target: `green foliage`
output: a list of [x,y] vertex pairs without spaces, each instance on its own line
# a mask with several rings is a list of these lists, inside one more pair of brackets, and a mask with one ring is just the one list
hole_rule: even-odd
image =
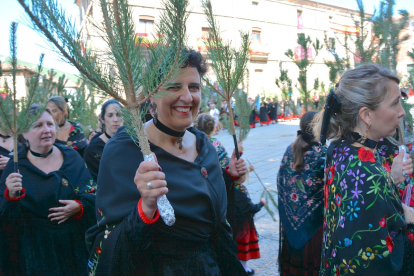
[[281,91],[282,92],[281,94],[283,101],[285,101],[289,99],[289,93],[291,93],[293,89],[292,86],[292,80],[289,78],[287,69],[282,69],[280,66],[280,71],[281,73],[279,78],[276,78],[275,82],[278,87]]
[[[163,87],[167,85],[169,80],[178,76],[178,71],[186,57],[182,52],[186,39],[186,25],[188,0],[168,0],[162,1],[163,8],[160,17],[160,21],[156,26],[156,34],[151,41],[143,37],[137,37],[131,8],[126,0],[111,1],[99,0],[99,4],[103,18],[98,22],[94,22],[92,17],[88,22],[91,26],[104,41],[104,45],[99,49],[83,50],[86,42],[81,39],[83,35],[76,27],[74,21],[68,19],[65,13],[56,0],[18,0],[28,16],[32,28],[44,36],[55,50],[60,53],[63,60],[74,65],[95,90],[100,91],[117,100],[132,112],[135,118],[130,127],[136,131],[139,138],[141,149],[146,156],[150,154],[149,144],[143,129],[141,105]],[[167,94],[159,92],[156,96],[164,96]]]
[[247,93],[241,90],[237,90],[235,94],[235,113],[238,117],[237,118],[239,125],[238,131],[237,140],[240,143],[246,139],[248,134],[250,130],[250,116],[253,109],[253,107],[254,103],[250,104],[248,101],[248,98]]
[[[308,90],[308,86],[307,73],[310,68],[311,67],[320,51],[323,47],[320,42],[317,38],[313,42],[309,35],[307,38],[304,34],[299,34],[297,41],[298,45],[302,47],[304,52],[304,57],[296,60],[294,53],[292,49],[288,49],[285,53],[286,56],[292,60],[299,70],[299,78],[298,76],[299,87],[295,86],[300,92],[301,97],[304,103],[305,109],[307,111],[309,110],[308,106],[310,101],[310,91]],[[311,46],[314,50],[314,55],[313,59],[308,59],[308,50]]]
[[205,38],[204,42],[207,47],[207,55],[211,62],[211,67],[216,75],[218,84],[222,89],[221,91],[214,86],[206,77],[204,79],[209,87],[218,94],[226,101],[229,108],[229,116],[230,130],[232,135],[235,135],[235,131],[233,119],[234,118],[232,110],[230,107],[232,98],[236,90],[243,80],[244,75],[246,70],[247,62],[249,58],[249,46],[250,38],[248,32],[239,31],[241,40],[241,44],[239,49],[235,49],[232,45],[231,41],[224,42],[222,38],[220,28],[217,21],[214,16],[212,6],[210,0],[204,0],[202,3],[203,9],[209,26],[211,31],[208,38]]
[[405,10],[399,10],[398,13],[400,17],[395,20],[394,12],[395,0],[381,0],[379,10],[375,12],[371,20],[373,24],[373,29],[378,46],[377,63],[381,64],[385,67],[396,71],[397,65],[397,60],[400,44],[408,40],[410,36],[407,34],[401,37],[400,33],[408,22],[409,18],[408,12]]
[[[39,63],[36,72],[27,83],[28,87],[28,94],[20,100],[17,99],[16,79],[17,69],[17,44],[16,40],[17,24],[16,22],[12,22],[10,28],[10,56],[9,61],[12,66],[12,86],[10,87],[6,83],[6,89],[7,95],[4,99],[0,96],[0,116],[1,120],[0,127],[4,133],[13,135],[14,143],[14,152],[17,152],[17,136],[28,131],[36,120],[37,121],[40,116],[43,113],[41,109],[36,116],[29,116],[28,112],[34,98],[38,85],[43,63],[44,55],[40,55]],[[17,163],[17,153],[14,156],[14,162]]]
[[96,114],[98,111],[98,106],[102,105],[104,101],[104,97],[97,95],[97,91],[93,91],[93,87],[89,85],[84,81],[79,82],[79,87],[76,92],[77,93],[72,94],[65,92],[61,95],[68,99],[69,106],[70,112],[70,119],[79,123],[85,128],[89,130],[97,128],[98,124],[98,115]]
[[[337,81],[338,73],[343,70],[350,69],[351,65],[350,64],[349,51],[346,51],[347,53],[346,57],[342,58],[336,53],[336,44],[334,39],[332,45],[330,45],[327,36],[325,32],[324,40],[326,49],[333,55],[335,60],[334,61],[330,61],[324,60],[325,65],[327,65],[329,69],[329,80],[331,81],[331,85],[334,86]],[[348,38],[349,37],[345,36],[345,49],[349,48],[348,47]]]
[[381,0],[379,8],[375,10],[372,17],[366,16],[364,5],[362,0],[356,0],[358,5],[358,18],[352,16],[354,23],[359,29],[359,35],[354,36],[346,33],[346,43],[349,39],[350,43],[342,44],[348,52],[353,54],[355,62],[355,66],[366,63],[373,62],[381,64],[385,67],[396,71],[397,62],[397,58],[400,46],[404,42],[408,39],[408,35],[400,36],[401,32],[408,21],[408,13],[405,9],[398,12],[399,18],[395,17],[394,12],[395,0]]
[[47,74],[47,75],[41,77],[42,81],[39,85],[36,92],[34,100],[35,103],[45,103],[49,97],[56,95],[62,96],[63,91],[64,93],[64,88],[68,80],[66,79],[65,75],[61,75],[56,82],[56,73],[54,69],[50,69]]

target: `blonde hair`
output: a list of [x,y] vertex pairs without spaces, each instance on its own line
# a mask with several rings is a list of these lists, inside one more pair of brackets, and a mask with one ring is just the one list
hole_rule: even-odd
[[[387,94],[389,82],[394,80],[398,85],[400,80],[397,74],[388,69],[376,64],[365,64],[353,69],[345,71],[341,77],[334,91],[341,103],[340,112],[331,115],[326,138],[336,140],[340,138],[344,135],[349,137],[359,122],[359,110],[364,107],[374,110],[378,109],[381,103],[385,98]],[[314,117],[312,124],[315,140],[319,141],[322,126],[322,122],[325,111],[323,110]]]

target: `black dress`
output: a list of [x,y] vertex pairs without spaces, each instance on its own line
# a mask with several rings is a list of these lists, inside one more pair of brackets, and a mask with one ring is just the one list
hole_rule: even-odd
[[236,275],[245,275],[245,271],[236,257],[237,248],[231,237],[230,230],[226,221],[226,212],[227,204],[225,183],[215,149],[204,133],[192,128],[187,129],[196,136],[198,156],[194,162],[189,162],[173,155],[156,146],[151,144],[151,149],[156,155],[160,166],[165,174],[169,190],[167,196],[175,211],[176,223],[172,226],[166,226],[161,218],[152,224],[146,224],[138,213],[137,206],[140,199],[140,194],[133,180],[137,169],[143,160],[141,151],[122,126],[106,145],[100,165],[96,207],[98,224],[87,231],[87,243],[90,249],[89,268],[89,275]]
[[267,105],[263,103],[260,107],[259,113],[260,119],[260,123],[261,125],[265,124],[269,124],[270,122],[268,115]]
[[99,136],[95,137],[93,137],[86,149],[84,155],[84,159],[87,166],[95,182],[97,182],[97,179],[99,170],[99,166],[103,151],[106,144]]
[[68,139],[67,141],[63,141],[58,139],[56,139],[55,144],[65,145],[76,150],[80,155],[82,157],[84,156],[84,152],[87,146],[87,140],[83,131],[82,126],[78,123],[70,121],[67,121],[72,125],[70,130]]
[[273,121],[277,120],[277,103],[268,103],[268,111],[270,120]]
[[[60,169],[46,174],[31,163],[24,153],[19,155],[19,168],[25,190],[25,196],[17,201],[11,201],[4,197],[4,193],[6,188],[5,181],[8,175],[13,172],[13,160],[9,161],[3,173],[0,183],[0,240],[0,265],[3,275],[15,275],[86,275],[87,258],[88,254],[84,239],[84,234],[88,228],[92,226],[96,219],[94,212],[95,193],[96,187],[80,156],[73,150],[65,146],[57,145],[58,149],[62,152],[64,160]],[[46,217],[50,214],[49,208],[61,206],[57,200],[70,200],[75,199],[80,201],[85,209],[82,217],[78,219],[71,217],[60,225],[55,221],[51,221]]]
[[255,128],[256,120],[257,113],[256,109],[254,109],[251,111],[250,118],[250,126],[251,128]]

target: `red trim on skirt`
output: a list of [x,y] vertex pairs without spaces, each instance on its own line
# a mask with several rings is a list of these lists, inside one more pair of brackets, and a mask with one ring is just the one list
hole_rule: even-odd
[[236,240],[238,248],[238,257],[240,260],[247,261],[251,259],[256,259],[260,258],[260,252],[257,233],[254,227],[251,227],[250,233],[248,234],[244,237]]
[[281,254],[280,259],[280,276],[318,276],[320,267],[322,249],[322,245],[323,227],[320,227],[317,233],[307,242],[303,248],[299,249],[295,249],[290,246],[285,235],[283,230],[282,230],[284,238],[282,244]]

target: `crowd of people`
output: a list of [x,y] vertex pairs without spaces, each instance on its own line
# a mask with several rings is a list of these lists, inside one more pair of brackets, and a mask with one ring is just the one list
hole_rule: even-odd
[[[161,88],[160,93],[171,93],[170,97],[151,97],[148,104],[151,116],[145,122],[145,130],[155,162],[146,160],[140,150],[136,137],[131,136],[130,126],[124,126],[120,115],[122,107],[117,100],[108,100],[101,107],[99,118],[101,127],[86,138],[79,123],[71,121],[68,103],[60,96],[51,97],[45,106],[32,104],[29,114],[39,118],[26,133],[19,135],[18,171],[13,162],[13,143],[10,135],[0,132],[0,275],[252,275],[256,272],[248,265],[248,260],[260,258],[259,239],[253,217],[267,204],[264,199],[254,204],[245,183],[249,172],[255,170],[233,151],[231,155],[214,136],[220,126],[220,111],[211,103],[207,114],[199,114],[201,99],[201,79],[206,71],[205,61],[199,52],[186,50],[186,59],[171,82],[174,86]],[[402,132],[395,136],[405,115],[401,102],[398,75],[372,63],[346,71],[328,96],[323,112],[312,111],[302,114],[296,139],[285,151],[276,180],[280,221],[279,268],[281,275],[414,275],[414,213],[410,202],[401,198],[406,197],[413,171],[412,159],[397,147],[398,141],[404,141]],[[251,124],[258,116],[261,125],[275,123],[284,112],[290,112],[288,106],[269,100],[251,113]],[[157,198],[167,196],[174,210],[176,223],[169,227],[160,219]],[[330,146],[324,145],[327,139],[331,140]]]

